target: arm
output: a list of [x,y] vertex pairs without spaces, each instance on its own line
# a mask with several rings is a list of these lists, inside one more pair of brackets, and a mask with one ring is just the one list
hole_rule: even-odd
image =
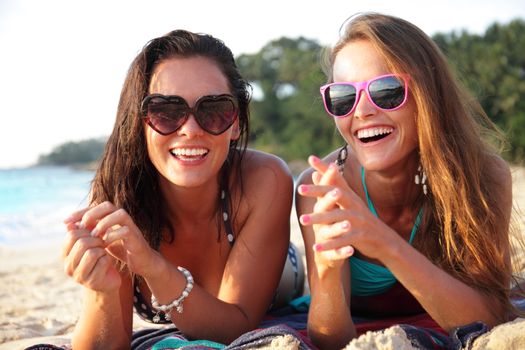
[[104,249],[104,244],[102,240],[91,236],[87,230],[78,229],[74,223],[69,223],[67,236],[63,249],[65,272],[76,281],[84,286],[84,293],[82,313],[75,329],[72,342],[75,348],[88,349],[122,349],[129,348],[131,336],[132,309],[131,302],[131,289],[129,276],[120,275],[114,264],[114,260]]
[[[313,249],[315,243],[323,241],[319,234],[320,225],[306,225],[302,224],[301,230],[305,244],[305,249],[309,283],[311,295],[311,303],[308,318],[308,335],[317,346],[323,349],[342,349],[356,334],[355,327],[352,320],[350,310],[350,269],[346,258],[333,261],[320,254]],[[300,221],[305,217],[301,215],[312,213],[317,202],[317,198],[299,195],[304,186],[312,184],[313,169],[309,169],[300,176],[295,199],[297,215]]]
[[[293,188],[292,179],[285,164],[273,157],[256,152],[247,152],[245,157],[246,167],[243,172],[244,190],[240,212],[245,210],[248,214],[238,233],[237,239],[229,255],[217,295],[213,295],[196,285],[184,305],[184,314],[179,314],[175,311],[171,313],[173,321],[186,334],[192,337],[211,339],[225,343],[229,343],[243,333],[253,329],[259,324],[268,309],[282,273],[289,242],[289,227]],[[165,301],[171,300],[180,293],[181,287],[175,292],[169,293],[164,286],[169,285],[159,271],[151,271],[155,274],[147,278],[153,294]],[[174,280],[173,285],[181,285],[179,281]]]
[[[349,222],[350,226],[346,232],[335,230],[336,225],[332,226],[331,232],[327,231],[325,236],[326,240],[317,248],[323,251],[331,251],[350,245],[355,246],[362,254],[381,261],[418,300],[431,316],[445,329],[449,330],[455,327],[480,320],[490,325],[497,325],[502,310],[493,311],[495,302],[487,295],[450,275],[435,265],[401,238],[398,234],[385,224],[370,214],[366,207],[347,185],[338,173],[329,169],[325,165],[320,168],[324,179],[339,191],[336,196],[332,196],[333,200],[341,208],[327,212],[321,212],[311,215],[311,224],[326,223]],[[507,234],[512,200],[510,174],[508,167],[500,165],[498,169],[501,178],[500,201],[506,215],[500,218],[501,235]],[[328,202],[330,187],[325,189],[318,187],[310,190]],[[367,234],[374,231],[374,235]]]

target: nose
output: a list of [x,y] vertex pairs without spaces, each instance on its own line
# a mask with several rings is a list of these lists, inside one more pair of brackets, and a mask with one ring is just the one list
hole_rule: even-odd
[[375,114],[377,110],[375,106],[369,99],[367,94],[365,90],[361,90],[359,94],[359,98],[355,107],[354,112],[354,117],[357,118],[361,118],[361,119],[369,116]]
[[184,123],[177,131],[177,134],[181,136],[193,137],[203,135],[204,131],[200,126],[197,121],[193,113],[190,113],[187,120]]

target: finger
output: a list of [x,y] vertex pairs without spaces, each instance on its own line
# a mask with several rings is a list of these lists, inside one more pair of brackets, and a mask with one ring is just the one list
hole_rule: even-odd
[[64,269],[67,275],[73,276],[79,265],[84,256],[89,250],[99,248],[104,249],[104,244],[101,239],[92,237],[87,234],[87,237],[83,237],[77,240],[74,244],[70,251],[65,260]]
[[109,245],[120,240],[124,240],[128,235],[130,232],[130,230],[128,226],[121,226],[116,229],[106,231],[105,235],[103,237],[104,241],[106,245]]
[[82,218],[82,217],[90,208],[91,207],[86,207],[86,208],[79,210],[73,213],[62,221],[64,222],[62,223],[66,224],[79,222]]
[[81,258],[77,267],[74,271],[72,275],[73,279],[77,282],[81,284],[87,283],[95,268],[97,261],[101,258],[107,254],[104,249],[99,247],[95,247],[85,251]]
[[351,235],[345,234],[330,240],[326,240],[322,242],[316,242],[313,246],[314,251],[319,252],[324,252],[334,250],[338,250],[344,247],[352,246],[352,240]]
[[301,224],[305,225],[322,224],[332,224],[343,221],[348,219],[349,213],[338,208],[327,211],[310,213],[301,215],[299,219]]
[[335,249],[324,251],[317,251],[315,247],[317,245],[314,245],[314,250],[316,253],[321,255],[323,259],[335,261],[338,260],[343,260],[347,259],[353,255],[355,251],[353,247],[351,246],[345,246]]
[[351,225],[349,221],[345,220],[344,221],[335,223],[331,225],[322,225],[319,230],[315,231],[315,239],[316,243],[323,243],[330,240],[340,237],[345,234],[349,233],[351,229]]
[[322,178],[322,174],[317,171],[314,171],[312,174],[312,181],[314,185],[319,185],[320,182]]
[[85,230],[75,229],[73,230],[68,230],[64,238],[62,246],[62,258],[66,258],[69,255],[71,250],[74,245],[80,238],[89,236],[89,231]]
[[329,211],[339,207],[337,202],[340,198],[340,191],[337,189],[332,189],[323,196],[318,198],[318,199],[314,205],[314,213]]
[[321,197],[334,188],[333,186],[326,186],[314,185],[306,184],[302,184],[297,187],[297,189],[299,194],[303,196],[310,197]]
[[311,167],[322,174],[326,171],[328,167],[328,163],[327,163],[318,157],[313,155],[312,155],[308,157],[308,162]]
[[95,227],[99,220],[103,219],[106,216],[118,209],[110,202],[106,201],[93,207],[86,211],[82,217],[80,224],[80,228],[85,228],[91,231]]
[[135,227],[133,221],[127,212],[123,209],[117,209],[99,220],[96,225],[91,232],[92,236],[104,237],[106,233],[107,233],[117,228],[114,227],[131,226]]

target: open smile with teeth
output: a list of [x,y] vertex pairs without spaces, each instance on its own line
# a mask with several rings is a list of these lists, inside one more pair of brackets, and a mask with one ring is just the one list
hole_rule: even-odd
[[179,159],[188,161],[189,160],[197,160],[202,158],[208,154],[209,150],[204,148],[176,148],[169,151],[174,156]]
[[357,138],[362,142],[366,143],[379,140],[385,137],[393,132],[393,128],[391,127],[376,127],[374,128],[370,128],[358,130],[356,133]]

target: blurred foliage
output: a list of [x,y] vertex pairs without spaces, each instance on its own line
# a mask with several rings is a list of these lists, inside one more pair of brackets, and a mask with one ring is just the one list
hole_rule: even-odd
[[96,162],[99,160],[103,152],[107,138],[94,138],[77,142],[67,142],[56,147],[48,154],[39,156],[38,163],[40,165],[75,165],[86,164]]
[[293,160],[304,159],[311,154],[324,155],[327,151],[340,145],[342,141],[337,132],[333,122],[324,111],[318,87],[324,83],[325,77],[319,66],[320,54],[322,47],[315,41],[301,37],[297,39],[282,38],[271,42],[262,48],[258,53],[249,55],[242,55],[236,59],[242,75],[253,84],[255,93],[251,106],[251,131],[250,146],[277,154],[289,162]]
[[509,160],[518,163],[523,163],[525,159],[525,21],[521,19],[516,19],[505,25],[493,24],[487,29],[483,36],[469,34],[466,32],[434,35],[433,39],[443,51],[465,85],[478,100],[490,118],[506,133],[509,144],[503,155]]
[[[302,37],[292,39],[284,37],[266,44],[258,53],[239,55],[237,62],[242,74],[255,87],[251,107],[250,135],[249,146],[276,154],[291,164],[306,160],[311,153],[322,156],[341,145],[343,141],[336,129],[333,120],[325,113],[318,88],[326,79],[320,68],[320,55],[324,48],[315,41]],[[517,163],[525,161],[525,22],[520,18],[503,25],[495,23],[489,27],[483,35],[476,35],[465,32],[433,35],[433,39],[443,51],[457,74],[466,86],[479,101],[489,116],[508,136],[509,145],[504,155],[509,160]],[[67,164],[92,161],[98,159],[103,149],[103,139],[78,142],[69,142],[58,147],[49,154],[40,157],[40,164]]]
[[[255,54],[239,56],[237,60],[241,72],[255,87],[251,121],[252,131],[250,146],[278,154],[289,162],[298,159],[305,159],[311,154],[324,155],[343,143],[333,122],[324,111],[318,89],[326,79],[320,68],[320,55],[323,49],[316,41],[301,37],[297,39],[282,38],[271,42]],[[524,162],[525,155],[525,22],[519,18],[505,25],[492,24],[482,36],[466,33],[436,34],[433,38],[443,51],[464,84],[479,101],[491,119],[506,133],[509,143],[504,155],[509,161]]]

